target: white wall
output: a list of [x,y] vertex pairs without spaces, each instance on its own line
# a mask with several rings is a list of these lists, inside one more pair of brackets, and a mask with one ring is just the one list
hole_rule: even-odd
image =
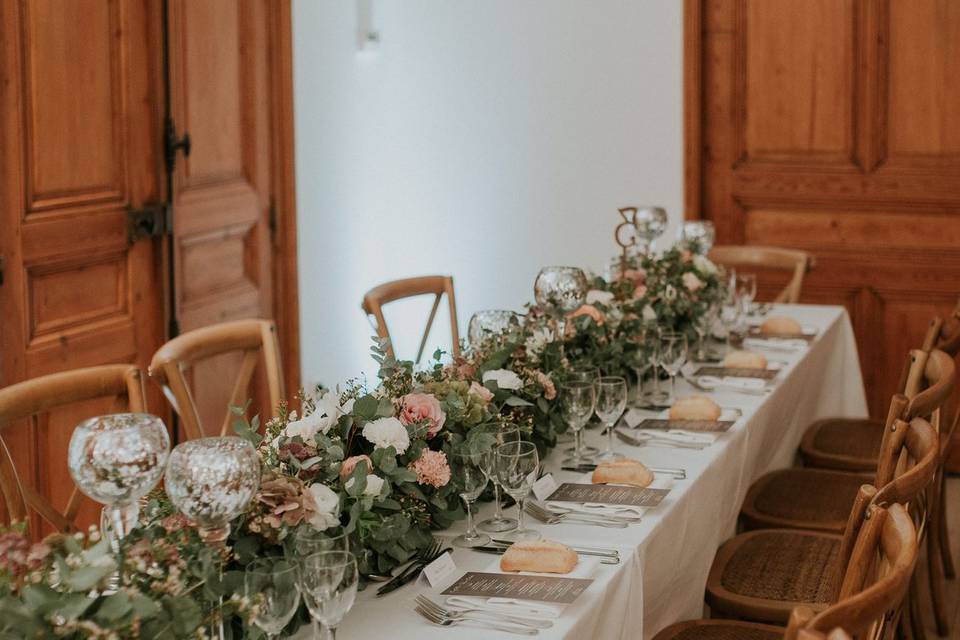
[[[357,53],[357,0],[295,0],[294,5],[295,119],[299,230],[301,336],[304,381],[331,384],[374,368],[367,354],[371,330],[358,306],[364,291],[383,280],[434,273],[454,275],[462,334],[472,312],[485,308],[519,308],[532,297],[532,282],[542,264],[572,264],[599,269],[616,250],[611,237],[620,205],[660,204],[678,221],[682,204],[682,3],[678,0],[372,0],[373,27],[381,33],[380,49],[371,56]],[[409,304],[391,324],[401,356],[413,356],[427,304],[415,316]],[[449,332],[434,332],[430,345],[445,344]]]

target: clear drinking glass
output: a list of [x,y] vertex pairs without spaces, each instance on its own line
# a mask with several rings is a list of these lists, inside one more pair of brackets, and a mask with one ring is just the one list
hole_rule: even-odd
[[572,455],[561,462],[565,465],[579,466],[584,463],[581,434],[583,428],[593,414],[596,403],[596,389],[592,381],[572,381],[561,385],[560,390],[560,398],[562,414],[565,420],[575,435],[575,444]]
[[671,386],[670,391],[670,400],[671,404],[676,398],[676,377],[687,360],[688,354],[687,338],[685,334],[676,332],[662,332],[660,338],[660,358],[661,364],[670,377]]
[[517,330],[520,326],[520,319],[518,314],[509,310],[485,310],[474,313],[468,324],[468,339],[471,345],[476,348],[489,341]]
[[745,313],[752,313],[753,304],[757,293],[757,278],[755,273],[738,273],[736,276],[736,289]]
[[329,631],[331,638],[336,639],[336,630],[343,618],[353,606],[356,596],[358,584],[358,575],[356,559],[352,553],[343,551],[322,551],[305,558],[300,562],[299,583],[304,601],[313,619]]
[[[594,385],[595,390],[598,381],[600,377],[600,372],[598,368],[594,367],[583,367],[561,373],[561,380],[565,382],[588,382]],[[599,453],[599,449],[585,444],[584,430],[574,432],[575,445],[579,439],[580,452],[582,457],[587,458],[591,458]],[[573,454],[575,447],[564,449],[565,454]],[[589,421],[589,415],[583,426],[585,428]],[[583,460],[588,463],[591,460]]]
[[320,530],[308,524],[303,524],[284,542],[287,555],[295,559],[303,558],[321,551],[349,551],[349,539],[343,527],[332,527],[325,530]]
[[624,378],[616,376],[604,376],[599,379],[596,403],[596,413],[606,427],[607,439],[606,449],[599,459],[608,461],[621,457],[613,451],[614,428],[625,410],[627,402],[627,384]]
[[563,356],[563,344],[566,326],[566,315],[574,311],[582,305],[585,301],[589,285],[584,273],[581,269],[574,267],[555,266],[542,268],[535,281],[535,300],[540,307],[551,310],[556,319],[558,338],[560,345],[561,359]]
[[539,467],[539,457],[535,444],[527,441],[505,443],[497,448],[497,474],[501,484],[506,492],[518,502],[518,528],[504,536],[515,541],[541,539],[541,534],[534,530],[526,528],[524,522],[524,508],[527,496],[536,480]]
[[472,509],[473,505],[487,485],[488,478],[484,469],[484,463],[483,456],[479,454],[464,454],[449,454],[453,482],[465,506],[467,515],[466,531],[454,539],[453,543],[457,546],[466,548],[486,545],[490,543],[491,539],[488,535],[479,533],[476,528],[473,517]]
[[693,322],[693,328],[697,336],[696,360],[699,362],[706,362],[708,358],[706,347],[707,340],[710,335],[717,316],[717,309],[714,305],[707,309],[705,313],[698,317]]
[[727,351],[739,345],[745,331],[745,325],[744,306],[736,286],[736,277],[734,273],[731,278],[720,307],[719,316],[726,335]]
[[516,442],[520,440],[520,431],[516,425],[496,423],[479,427],[494,437],[490,449],[483,455],[483,470],[488,479],[494,485],[495,499],[495,513],[493,517],[480,522],[478,528],[482,531],[490,533],[499,533],[515,529],[519,523],[516,519],[505,517],[502,511],[502,504],[499,480],[496,474],[496,450],[498,446],[507,442]]
[[256,603],[256,612],[253,622],[270,638],[277,638],[296,612],[300,602],[300,593],[297,581],[298,574],[296,563],[282,558],[261,558],[252,562],[246,567],[244,581],[247,597]]

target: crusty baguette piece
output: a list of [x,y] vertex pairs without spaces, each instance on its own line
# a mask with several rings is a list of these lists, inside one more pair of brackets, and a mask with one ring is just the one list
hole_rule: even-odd
[[732,368],[743,368],[766,369],[768,363],[766,357],[762,354],[746,350],[736,350],[727,354],[722,361],[722,366]]
[[802,327],[797,321],[791,318],[780,316],[772,316],[764,321],[760,326],[761,333],[768,335],[797,335],[802,333]]
[[675,401],[669,411],[669,418],[673,420],[703,420],[710,421],[719,419],[722,412],[721,407],[708,397],[696,394],[683,397]]
[[642,488],[650,485],[654,479],[654,475],[647,467],[637,460],[627,459],[618,459],[613,461],[603,462],[597,465],[592,475],[592,484],[623,484],[637,486]]
[[574,570],[578,561],[578,556],[571,548],[561,543],[547,540],[535,540],[531,541],[519,541],[510,546],[500,559],[500,568],[504,571],[525,571],[543,573],[553,573],[566,574]]

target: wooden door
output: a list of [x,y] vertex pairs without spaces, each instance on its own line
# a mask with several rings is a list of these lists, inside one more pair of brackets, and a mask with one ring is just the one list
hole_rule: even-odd
[[960,3],[949,0],[688,0],[685,31],[686,154],[686,215],[714,220],[720,242],[798,247],[815,253],[817,265],[804,285],[804,302],[845,304],[852,315],[872,414],[883,416],[908,348],[918,345],[931,315],[949,313],[960,293],[960,76],[955,72],[960,56]]
[[[290,44],[281,35],[284,17],[289,31],[288,5],[267,0],[247,1],[229,0],[169,0],[170,65],[172,116],[179,134],[189,133],[191,140],[190,156],[178,159],[174,179],[176,310],[181,332],[219,322],[252,317],[274,318],[275,299],[281,312],[297,314],[288,291],[280,302],[273,285],[275,272],[296,267],[293,247],[276,236],[277,190],[287,179],[292,193],[291,165],[283,163],[284,125],[281,120],[292,116],[277,83],[290,59],[279,57]],[[203,425],[220,429],[241,357],[237,353],[206,360],[192,370],[193,393]],[[261,370],[253,396],[254,412],[271,413]],[[298,365],[291,350],[287,348],[288,372]],[[291,335],[280,321],[280,338],[288,345]],[[278,278],[287,286],[292,281],[288,272]],[[280,255],[281,264],[274,264],[274,248]],[[292,211],[292,196],[285,205]]]
[[[160,145],[159,50],[152,25],[159,19],[158,3],[118,0],[34,0],[28,3],[0,0],[0,257],[3,269],[0,291],[0,386],[67,369],[115,362],[134,362],[145,368],[153,352],[164,340],[160,248],[157,239],[128,243],[127,210],[163,200]],[[52,413],[35,424],[14,425],[7,442],[23,478],[62,508],[72,488],[64,457],[71,430],[81,419],[110,411],[110,402],[93,402]],[[149,408],[160,415],[167,413],[160,394],[149,388]],[[90,502],[81,511],[83,522],[94,522],[99,510]]]

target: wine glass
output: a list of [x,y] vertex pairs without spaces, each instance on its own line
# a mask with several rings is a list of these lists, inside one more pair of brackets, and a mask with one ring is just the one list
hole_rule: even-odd
[[197,524],[198,532],[204,540],[211,544],[221,543],[229,536],[229,522],[244,512],[260,485],[260,458],[251,443],[237,436],[204,438],[185,442],[176,446],[170,455],[165,484],[166,491],[175,507],[189,519]]
[[483,455],[483,470],[488,479],[494,485],[495,499],[495,515],[479,523],[479,529],[489,533],[498,533],[514,529],[518,524],[517,519],[504,517],[502,510],[502,504],[499,480],[496,473],[496,450],[498,446],[507,442],[516,442],[520,440],[520,432],[518,426],[511,424],[495,423],[479,427],[483,431],[492,435],[493,441],[490,447]]
[[344,528],[339,526],[321,530],[316,528],[309,524],[303,524],[287,539],[285,545],[287,554],[294,558],[302,558],[323,551],[349,551],[349,538]]
[[697,343],[696,358],[698,362],[707,362],[706,341],[710,334],[716,320],[717,314],[717,306],[711,305],[704,313],[698,316],[693,319],[692,326],[697,336]]
[[491,540],[490,536],[478,532],[473,519],[472,506],[487,485],[488,477],[484,470],[483,456],[479,454],[458,453],[450,455],[452,481],[464,503],[467,515],[466,531],[454,539],[453,543],[458,546],[467,548],[488,545]]
[[636,347],[630,359],[631,366],[637,378],[637,388],[634,402],[635,406],[644,407],[653,401],[650,393],[644,391],[643,381],[649,371],[654,368],[654,379],[656,379],[657,353],[659,345],[657,340],[659,333],[655,324],[645,324],[637,337]]
[[668,222],[667,212],[664,208],[655,206],[644,206],[638,208],[633,217],[633,225],[636,230],[636,235],[640,243],[640,250],[645,254],[649,254],[654,241],[663,234],[666,230]]
[[745,273],[741,272],[736,275],[736,289],[745,313],[751,313],[753,304],[757,293],[757,278],[755,273]]
[[[574,382],[576,381],[589,382],[596,388],[596,384],[600,377],[600,372],[598,368],[594,367],[584,367],[575,369],[562,373],[561,379],[566,382]],[[595,447],[586,445],[583,429],[574,432],[575,443],[579,440],[581,455],[585,458],[591,458],[599,453],[599,449]],[[564,453],[573,454],[575,447],[565,449]],[[584,429],[589,422],[589,415],[584,425]]]
[[745,321],[742,301],[736,286],[736,277],[733,273],[720,307],[719,317],[725,332],[728,352],[742,340],[742,335],[745,331]]
[[496,464],[498,477],[504,489],[518,504],[518,528],[508,534],[507,537],[514,541],[525,540],[533,540],[541,538],[541,534],[534,530],[526,528],[524,522],[524,509],[526,498],[536,480],[539,467],[539,457],[535,444],[529,441],[506,442],[497,448],[497,457]]
[[599,459],[609,461],[621,457],[613,451],[614,428],[625,410],[627,402],[627,386],[626,381],[623,377],[615,376],[604,376],[599,379],[596,401],[596,413],[606,427],[607,435],[607,447]]
[[244,576],[244,583],[247,597],[256,603],[253,623],[258,627],[270,638],[277,638],[296,612],[300,602],[300,592],[297,581],[298,575],[296,564],[282,558],[260,558],[247,565]]
[[713,223],[709,221],[698,220],[700,221],[687,221],[682,224],[680,230],[680,242],[683,247],[689,250],[702,255],[707,255],[715,242],[715,229]]
[[579,466],[584,462],[582,450],[582,441],[580,434],[583,428],[593,414],[596,403],[596,391],[593,381],[572,381],[560,386],[560,398],[563,417],[575,435],[573,452],[571,456],[563,460],[562,465]]
[[671,384],[670,397],[671,402],[676,399],[676,377],[687,360],[688,354],[687,338],[685,334],[677,332],[662,332],[660,338],[660,358],[661,364],[670,377]]
[[566,315],[574,311],[584,304],[588,288],[587,278],[581,269],[574,267],[545,267],[539,272],[534,285],[536,302],[542,308],[551,310],[556,318],[558,338],[561,358],[563,358],[566,323]]
[[346,614],[353,606],[357,591],[359,579],[356,558],[352,553],[344,551],[323,551],[309,556],[300,562],[299,583],[303,598],[312,618],[330,632],[330,637],[335,640],[337,628]]
[[469,322],[468,329],[468,340],[475,349],[494,338],[516,331],[520,326],[519,314],[509,310],[485,310],[474,313]]

